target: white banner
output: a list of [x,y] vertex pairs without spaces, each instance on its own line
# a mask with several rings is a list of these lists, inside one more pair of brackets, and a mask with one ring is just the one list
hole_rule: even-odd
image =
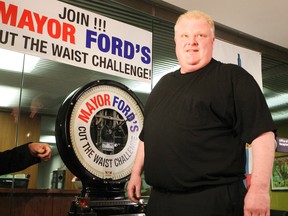
[[18,0],[14,0],[4,1],[0,0],[0,18],[1,22],[0,33],[0,40],[1,48],[12,50],[80,67],[130,79],[147,82],[151,82],[152,70],[152,33],[148,31],[93,13],[81,9],[58,1],[45,0],[40,1]]
[[213,56],[215,59],[220,61],[224,63],[231,63],[236,64],[242,67],[250,73],[254,78],[257,82],[261,89],[263,89],[262,79],[261,64],[261,53],[254,51],[241,47],[216,39],[215,41],[214,48]]

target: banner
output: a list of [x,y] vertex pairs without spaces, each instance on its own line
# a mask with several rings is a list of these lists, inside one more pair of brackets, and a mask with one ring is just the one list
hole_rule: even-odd
[[81,9],[59,1],[36,1],[23,0],[19,1],[15,0],[4,1],[0,0],[0,18],[1,22],[0,33],[0,42],[1,48],[12,50],[80,67],[126,78],[150,83],[152,74],[152,33],[148,31],[93,13]]
[[219,40],[216,39],[214,45],[214,49],[213,56],[215,59],[220,61],[224,63],[229,63],[236,64],[242,67],[250,73],[254,78],[257,82],[261,89],[263,90],[262,76],[261,59],[261,53],[248,49],[241,47]]
[[276,145],[277,143],[276,150],[277,152],[281,152],[288,153],[288,139],[286,138],[278,138],[280,137],[276,138]]

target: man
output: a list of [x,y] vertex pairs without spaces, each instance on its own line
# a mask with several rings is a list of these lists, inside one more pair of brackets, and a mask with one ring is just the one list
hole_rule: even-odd
[[[256,216],[270,216],[269,183],[273,165],[274,155],[275,126],[263,95],[258,85],[251,75],[242,68],[236,65],[221,63],[212,58],[213,48],[215,38],[214,31],[214,23],[211,17],[199,11],[192,11],[181,15],[175,24],[175,35],[176,53],[181,69],[164,76],[158,83],[152,91],[145,106],[144,119],[144,127],[140,135],[140,141],[130,180],[127,189],[129,198],[134,202],[138,202],[142,182],[140,174],[144,171],[146,181],[152,188],[147,209],[147,216],[210,216],[214,215],[223,216]],[[246,143],[252,143],[252,155],[253,159],[251,184],[247,194],[243,182],[245,175],[245,149]]]
[[3,151],[5,152],[0,152],[0,175],[6,174],[23,170],[30,166],[31,166],[42,161],[48,161],[51,157],[51,149],[49,145],[50,144],[42,143],[34,143],[30,143],[24,144],[9,150]]

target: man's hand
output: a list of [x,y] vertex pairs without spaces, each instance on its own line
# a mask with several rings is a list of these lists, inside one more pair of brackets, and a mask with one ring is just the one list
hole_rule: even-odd
[[244,205],[244,216],[270,216],[270,198],[269,191],[258,191],[253,189],[255,188],[251,187],[250,187],[245,198]]
[[131,175],[131,177],[128,183],[127,190],[128,194],[128,198],[133,202],[139,204],[140,202],[141,190],[142,184],[142,180],[140,175]]
[[43,161],[48,161],[51,157],[51,149],[49,144],[45,143],[30,143],[28,145],[30,152],[34,157],[38,157],[39,158]]

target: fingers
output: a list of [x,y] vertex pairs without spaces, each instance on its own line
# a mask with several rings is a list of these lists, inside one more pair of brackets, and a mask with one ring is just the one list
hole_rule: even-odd
[[138,204],[141,202],[139,200],[141,199],[133,192],[132,191],[130,195],[128,192],[128,198],[133,202]]
[[44,144],[41,143],[34,145],[30,148],[33,148],[32,151],[37,158],[38,156],[41,160],[45,161],[48,161],[51,157],[51,149],[49,144],[43,143]]
[[248,209],[244,208],[244,216],[270,216],[270,209],[265,210],[255,209]]
[[139,204],[140,202],[140,195],[141,197],[140,191],[135,185],[133,186],[129,186],[129,184],[127,189],[128,197],[132,202]]

